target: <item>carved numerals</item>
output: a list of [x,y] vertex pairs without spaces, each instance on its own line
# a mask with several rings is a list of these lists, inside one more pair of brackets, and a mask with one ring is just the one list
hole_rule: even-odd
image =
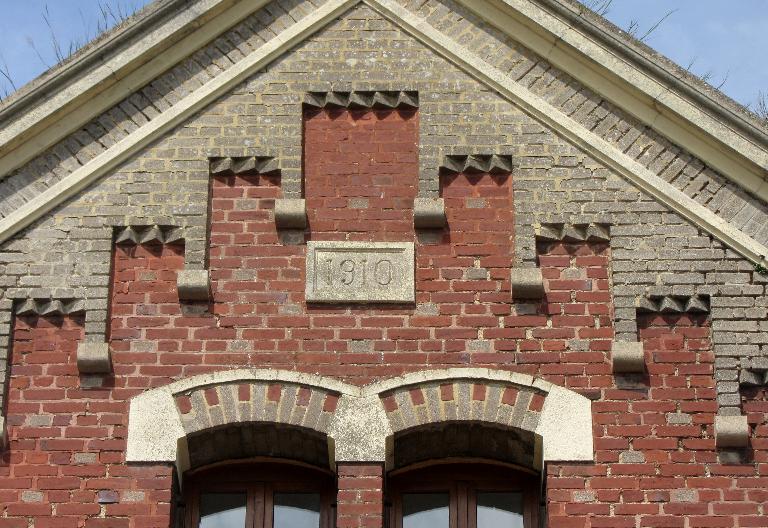
[[338,302],[371,303],[413,302],[415,298],[414,289],[414,250],[413,243],[324,242],[308,242],[306,297],[309,302]]

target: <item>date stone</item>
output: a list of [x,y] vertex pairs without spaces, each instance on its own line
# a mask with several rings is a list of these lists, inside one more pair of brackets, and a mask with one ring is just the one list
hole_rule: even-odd
[[306,284],[306,301],[318,303],[410,303],[415,302],[414,276],[415,272],[414,253],[414,244],[410,242],[401,243],[387,242],[335,242],[309,241],[307,245]]

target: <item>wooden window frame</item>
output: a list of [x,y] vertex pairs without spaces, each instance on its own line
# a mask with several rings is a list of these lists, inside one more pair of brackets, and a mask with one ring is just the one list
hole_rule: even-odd
[[334,475],[330,472],[325,472],[313,467],[293,464],[263,463],[259,464],[234,464],[196,471],[185,476],[185,488],[184,492],[186,507],[185,528],[198,528],[200,520],[200,498],[203,493],[211,493],[242,492],[247,494],[245,528],[273,528],[274,493],[316,493],[320,495],[320,528],[333,528],[335,521],[335,513],[334,506],[337,488]]
[[477,528],[477,492],[521,492],[523,496],[523,523],[525,528],[534,528],[538,527],[539,480],[538,476],[508,467],[485,463],[448,463],[433,465],[416,469],[399,471],[390,477],[387,487],[391,505],[391,513],[387,524],[387,528],[403,528],[403,495],[413,493],[449,493],[449,528]]

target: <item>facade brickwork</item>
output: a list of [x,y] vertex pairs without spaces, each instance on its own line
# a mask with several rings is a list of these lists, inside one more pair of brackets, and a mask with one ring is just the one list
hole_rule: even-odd
[[[381,528],[384,516],[389,465],[421,462],[429,443],[454,437],[466,456],[481,438],[495,445],[481,453],[545,475],[546,520],[551,528],[768,526],[766,393],[763,387],[742,388],[742,371],[758,372],[768,351],[768,280],[744,258],[647,195],[370,8],[359,4],[40,222],[0,246],[0,416],[6,416],[10,444],[0,459],[0,527],[168,527],[173,519],[174,463],[126,463],[130,399],[178,381],[233,369],[277,370],[318,375],[361,387],[413,373],[464,366],[529,375],[529,386],[497,381],[460,380],[416,383],[383,392],[375,401],[394,437],[394,461],[334,461],[330,435],[344,395],[309,383],[266,380],[208,383],[172,395],[193,468],[232,458],[276,456],[318,465],[330,464],[338,481],[337,527]],[[510,73],[521,83],[759,241],[768,241],[766,205],[738,189],[713,170],[615,108],[453,2],[402,3],[445,34]],[[0,215],[8,213],[311,12],[319,2],[274,2],[1,183]],[[307,241],[409,242],[415,244],[415,304],[314,304],[305,300]],[[549,383],[591,400],[594,461],[539,463]],[[308,93],[353,90],[417,92],[418,106],[383,108],[303,105]],[[715,416],[744,414],[751,428],[747,449],[716,447]],[[114,370],[108,374],[78,374],[77,344],[108,342]],[[178,300],[177,273],[185,269],[210,271],[211,302]],[[646,372],[614,374],[611,353],[615,341],[641,342],[644,348]],[[511,170],[446,171],[445,155],[511,156]],[[532,266],[540,268],[546,293],[542,299],[512,299],[511,273]],[[440,229],[414,229],[414,198],[443,198],[447,225]],[[282,230],[275,227],[275,201],[285,198],[306,199],[307,228]],[[218,158],[272,157],[278,169],[211,170]],[[28,299],[77,299],[77,313],[29,314]]]

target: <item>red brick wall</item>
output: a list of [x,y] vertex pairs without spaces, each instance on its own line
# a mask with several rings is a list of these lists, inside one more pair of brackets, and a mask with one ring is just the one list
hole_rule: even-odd
[[311,238],[318,240],[410,241],[414,239],[412,210],[418,182],[418,113],[411,111],[390,111],[306,110],[304,118],[304,184]]
[[[763,440],[754,441],[746,465],[720,465],[715,448],[713,424],[717,408],[713,374],[714,357],[711,346],[709,322],[705,315],[664,316],[655,314],[640,316],[638,321],[640,337],[645,344],[649,375],[644,379],[622,379],[607,386],[594,404],[596,463],[578,466],[549,466],[550,527],[729,527],[768,526],[767,505],[768,466],[764,450],[757,450],[764,444],[765,426],[761,426]],[[764,423],[765,400],[746,405],[757,412],[750,421]]]
[[337,528],[381,528],[383,521],[384,500],[383,487],[383,466],[376,464],[338,464]]
[[89,528],[155,526],[167,526],[168,501],[170,496],[170,469],[163,467],[129,467],[124,464],[125,436],[127,409],[125,398],[133,394],[115,387],[137,382],[138,378],[126,377],[105,380],[103,387],[85,388],[79,379],[76,364],[76,348],[84,333],[82,317],[16,317],[13,334],[11,376],[8,411],[8,421],[11,446],[0,465],[0,527],[26,528],[30,524],[38,528]]
[[[593,398],[597,464],[549,466],[550,527],[767,526],[765,425],[758,429],[753,464],[727,467],[718,464],[711,430],[716,408],[710,333],[706,317],[640,318],[640,333],[649,357],[649,377],[636,379],[614,378],[608,357],[613,334],[609,247],[595,244],[546,244],[538,247],[548,295],[539,307],[510,304],[509,279],[513,250],[513,201],[511,176],[480,174],[443,176],[442,184],[449,224],[439,243],[419,243],[413,230],[412,199],[416,196],[418,115],[397,113],[352,113],[341,111],[305,115],[305,187],[310,223],[307,238],[417,241],[417,306],[307,306],[304,300],[304,245],[281,245],[272,214],[274,199],[282,196],[279,178],[249,175],[214,178],[211,190],[210,261],[214,298],[210,314],[198,306],[180,306],[175,290],[175,272],[183,267],[182,246],[122,246],[115,249],[110,333],[116,374],[93,389],[80,388],[91,379],[77,379],[73,353],[83,331],[79,321],[16,321],[8,412],[12,445],[0,468],[0,526],[160,526],[169,525],[171,469],[163,466],[125,466],[124,459],[127,399],[145,389],[204,372],[244,366],[308,371],[360,384],[410,371],[455,366],[490,366],[539,376]],[[339,517],[342,526],[380,526],[381,475],[364,466],[341,466]],[[765,424],[765,403],[748,403],[751,422]],[[52,426],[30,427],[27,421],[39,415],[51,416]],[[668,423],[667,413],[690,414],[690,424]]]

